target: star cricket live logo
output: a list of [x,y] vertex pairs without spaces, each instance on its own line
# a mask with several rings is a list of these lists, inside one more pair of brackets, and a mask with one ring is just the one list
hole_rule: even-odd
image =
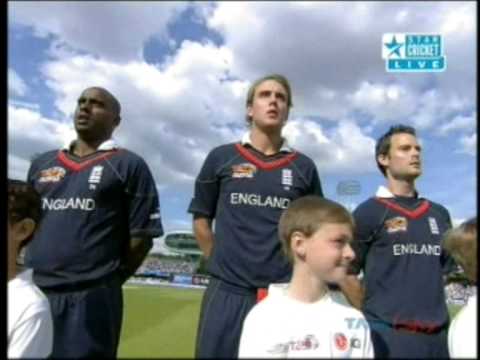
[[441,72],[445,71],[447,64],[446,57],[443,53],[444,49],[442,36],[438,34],[386,33],[382,39],[382,58],[386,60],[386,68],[387,72]]

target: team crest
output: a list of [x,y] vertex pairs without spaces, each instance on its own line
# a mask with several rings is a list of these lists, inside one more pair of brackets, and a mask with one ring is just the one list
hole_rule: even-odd
[[235,178],[253,178],[254,175],[257,170],[256,166],[252,164],[248,163],[242,163],[244,164],[234,165],[232,167],[232,177]]
[[389,233],[393,233],[401,231],[407,231],[407,219],[404,217],[402,217],[398,216],[400,217],[395,217],[385,221],[385,227],[387,232]]
[[438,225],[435,218],[431,217],[428,218],[430,229],[432,234],[436,234],[436,235],[440,234],[439,230]]
[[293,179],[292,170],[288,169],[283,169],[282,172],[282,184],[286,190],[289,190],[290,187],[293,186]]
[[90,174],[89,181],[88,179],[89,187],[92,191],[93,190],[96,188],[96,184],[98,184],[100,183],[103,171],[103,166],[94,166]]
[[39,179],[38,181],[41,183],[52,182],[57,182],[64,178],[66,171],[64,168],[58,166],[54,166],[56,167],[49,168],[40,172]]

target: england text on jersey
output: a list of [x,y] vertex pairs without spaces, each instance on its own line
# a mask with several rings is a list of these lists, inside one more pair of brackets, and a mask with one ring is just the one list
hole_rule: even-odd
[[281,197],[273,196],[262,196],[258,194],[238,193],[230,193],[230,203],[234,205],[240,204],[247,205],[264,207],[269,206],[267,207],[275,208],[286,209],[290,203],[290,199]]
[[422,244],[409,243],[407,244],[393,244],[393,255],[396,256],[412,254],[415,255],[428,255],[441,256],[441,249],[440,245]]
[[95,208],[95,200],[90,198],[83,198],[73,197],[71,198],[59,198],[55,199],[43,198],[42,201],[42,206],[43,210],[64,210],[71,209],[78,210],[78,209],[86,211],[93,211]]

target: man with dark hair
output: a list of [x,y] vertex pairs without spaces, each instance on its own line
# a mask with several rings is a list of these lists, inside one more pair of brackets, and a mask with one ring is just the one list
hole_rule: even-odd
[[28,173],[28,180],[41,195],[44,218],[41,225],[26,252],[25,263],[34,269],[34,281],[45,293],[49,299],[54,321],[54,334],[53,357],[116,357],[122,321],[123,304],[122,285],[139,267],[152,246],[152,238],[162,235],[158,195],[153,177],[145,161],[134,153],[118,146],[111,136],[121,120],[119,102],[107,89],[92,86],[83,91],[78,100],[74,116],[74,125],[78,138],[59,151],[50,151],[38,157],[33,161]]
[[[211,279],[203,299],[197,336],[196,357],[237,358],[241,328],[246,315],[256,302],[257,298],[271,283],[288,281],[291,275],[291,266],[282,253],[277,234],[277,224],[281,213],[294,199],[310,194],[322,195],[321,185],[315,165],[311,159],[291,148],[280,133],[287,120],[292,101],[290,86],[286,77],[274,74],[263,77],[255,81],[248,92],[246,104],[249,129],[240,142],[219,146],[209,153],[196,180],[194,195],[188,211],[194,215],[193,225],[196,238],[208,262],[207,266]],[[215,218],[215,235],[213,234],[212,223]]]
[[[412,127],[400,125],[391,127],[376,143],[376,163],[387,181],[387,187],[381,186],[375,196],[360,204],[354,212],[356,228],[353,244],[356,256],[349,276],[339,285],[351,303],[363,311],[371,328],[375,355],[381,358],[388,357],[438,358],[448,357],[447,340],[447,330],[449,318],[444,293],[443,273],[451,263],[451,259],[441,248],[442,235],[451,227],[450,215],[444,207],[419,196],[414,183],[421,174],[421,147],[417,140],[415,131]],[[363,270],[363,285],[356,276]]]
[[29,243],[40,220],[41,209],[40,204],[40,197],[33,187],[22,181],[8,179],[8,267],[7,271],[8,289],[8,358],[45,358],[49,356],[52,350],[53,334],[53,327],[51,313],[48,301],[45,296],[32,281],[32,269],[20,269],[17,263],[17,258],[21,249]]

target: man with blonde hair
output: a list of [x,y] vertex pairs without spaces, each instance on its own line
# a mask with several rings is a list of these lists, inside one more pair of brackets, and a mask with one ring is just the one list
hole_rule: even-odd
[[[323,195],[316,167],[310,158],[292,148],[282,136],[282,130],[287,120],[292,101],[291,90],[287,78],[273,73],[254,82],[247,94],[246,113],[249,130],[239,142],[218,146],[209,153],[195,182],[194,196],[188,211],[193,214],[193,226],[196,238],[207,260],[207,270],[212,277],[203,298],[197,335],[196,357],[233,358],[237,357],[241,326],[246,315],[256,302],[257,296],[271,283],[289,281],[291,268],[281,250],[277,235],[277,226],[280,215],[292,200],[310,194]],[[215,236],[211,226],[215,219]]]

